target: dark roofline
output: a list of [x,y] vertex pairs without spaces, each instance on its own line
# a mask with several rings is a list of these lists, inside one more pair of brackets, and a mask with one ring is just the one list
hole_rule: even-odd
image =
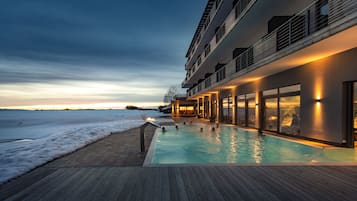
[[201,17],[201,19],[196,29],[195,33],[188,50],[187,51],[186,56],[187,58],[189,54],[196,41],[197,38],[202,29],[203,28],[207,18],[208,17],[213,6],[216,0],[208,0],[207,4],[203,13]]

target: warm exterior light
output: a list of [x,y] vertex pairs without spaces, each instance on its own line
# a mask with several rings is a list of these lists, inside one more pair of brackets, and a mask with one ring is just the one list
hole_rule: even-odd
[[157,120],[154,118],[149,117],[145,119],[147,120],[145,121],[150,122],[155,122]]

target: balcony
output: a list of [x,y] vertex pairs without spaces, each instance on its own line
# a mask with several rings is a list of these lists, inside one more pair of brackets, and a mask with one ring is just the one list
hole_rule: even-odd
[[186,56],[187,56],[187,60],[185,65],[187,70],[188,69],[190,68],[189,64],[191,63],[194,57],[192,57],[196,54],[198,47],[202,41],[200,39],[204,38],[207,32],[209,26],[211,26],[212,22],[218,14],[218,12],[224,1],[220,0],[209,0],[206,9],[212,9],[208,12],[204,13],[200,23],[199,26],[197,33],[197,37],[196,39],[194,38],[191,44],[188,52]]
[[[191,66],[192,67],[188,66],[192,59],[195,59],[191,57],[189,57],[189,59],[185,65],[187,70],[193,68],[197,69],[200,68],[202,63],[209,57],[211,52],[213,52],[215,48],[219,45],[224,38],[243,17],[249,9],[256,1],[257,0],[241,0],[236,3],[236,4],[219,28],[217,28],[216,33],[212,39],[210,40],[211,41],[204,46],[209,47],[209,52],[207,49],[203,49],[202,51],[197,58],[201,58],[201,61],[199,65],[197,61],[193,62],[195,63]],[[190,77],[187,78],[189,81],[189,78],[192,77],[194,73],[192,73]],[[197,51],[197,49],[196,48],[193,52]],[[194,53],[189,55],[194,55]]]
[[[353,0],[339,1],[341,0],[331,0],[327,1],[314,1],[311,5],[292,17],[286,22],[258,41],[252,46],[240,54],[223,67],[224,73],[220,69],[210,76],[209,81],[202,93],[226,86],[237,85],[253,81],[257,79],[308,63],[329,56],[357,47],[357,1]],[[191,98],[198,94],[191,91]]]

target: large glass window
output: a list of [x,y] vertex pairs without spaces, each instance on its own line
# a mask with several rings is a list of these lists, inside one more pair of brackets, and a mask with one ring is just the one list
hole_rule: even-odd
[[246,121],[246,102],[245,95],[241,95],[243,96],[238,96],[237,101],[237,124],[241,126],[247,126]]
[[211,98],[211,104],[212,102],[211,107],[211,117],[215,117],[214,118],[216,117],[217,105],[217,101],[216,96],[214,93]]
[[222,107],[223,121],[226,123],[232,123],[232,97],[230,96],[226,98],[223,98],[222,101]]
[[209,98],[210,97],[206,96],[204,98],[204,118],[209,118]]
[[199,117],[203,117],[204,108],[203,105],[203,99],[201,98],[199,98]]
[[263,129],[291,135],[300,135],[300,95],[301,85],[291,85],[293,86],[282,87],[282,88],[263,91],[264,103],[264,115],[263,113],[264,120],[263,125]]
[[248,127],[250,127],[255,128],[256,126],[256,117],[255,113],[256,109],[256,105],[255,94],[249,94],[251,95],[247,95],[247,99],[248,109],[247,108],[248,115]]
[[278,98],[266,98],[264,101],[264,129],[266,130],[273,131],[277,131],[278,125]]
[[294,135],[299,135],[300,133],[300,95],[298,95],[294,96],[280,97],[280,104],[279,102],[280,110],[280,132],[283,133]]
[[195,110],[194,106],[179,106],[179,114],[182,116],[187,116],[185,115],[193,116],[195,114]]

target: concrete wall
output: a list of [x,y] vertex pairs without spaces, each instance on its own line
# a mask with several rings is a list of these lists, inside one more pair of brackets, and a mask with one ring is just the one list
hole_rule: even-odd
[[[297,84],[301,84],[301,136],[336,143],[343,143],[347,135],[343,131],[343,88],[343,82],[357,80],[357,48],[336,55],[326,58],[289,70],[267,77],[258,81],[237,87],[234,94],[243,94],[250,93]],[[314,101],[321,98],[321,103]],[[226,92],[221,94],[225,95]]]

